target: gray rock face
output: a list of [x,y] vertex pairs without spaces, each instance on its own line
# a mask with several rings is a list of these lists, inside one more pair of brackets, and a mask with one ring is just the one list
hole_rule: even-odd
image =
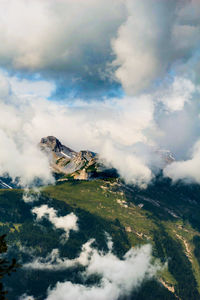
[[73,150],[61,144],[61,143],[56,137],[52,136],[47,136],[49,137],[42,138],[40,142],[40,145],[41,149],[46,151],[47,152],[54,152],[57,156],[62,157],[67,157],[71,158],[76,155],[76,152]]
[[45,151],[49,156],[50,164],[53,171],[58,173],[62,173],[67,175],[72,174],[74,178],[81,179],[88,179],[91,175],[88,169],[90,168],[90,170],[94,169],[96,164],[97,160],[96,154],[90,151],[86,150],[77,152],[61,144],[61,143],[56,137],[52,136],[47,136],[49,137],[42,138],[39,145],[42,151]]

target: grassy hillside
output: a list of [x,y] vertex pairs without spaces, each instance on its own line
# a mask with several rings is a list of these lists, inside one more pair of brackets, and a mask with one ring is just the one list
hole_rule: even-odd
[[98,180],[90,182],[81,181],[77,182],[69,182],[53,187],[47,187],[43,192],[49,197],[63,201],[75,208],[79,207],[91,213],[108,221],[117,222],[123,227],[129,242],[133,246],[150,242],[154,247],[154,255],[160,258],[163,262],[168,261],[168,268],[160,276],[163,283],[178,296],[182,299],[196,299],[199,297],[200,285],[200,269],[198,261],[199,258],[197,248],[199,244],[195,243],[199,234],[199,228],[198,217],[200,205],[198,198],[200,194],[200,190],[199,186],[185,186],[181,184],[173,185],[169,182],[158,179],[155,183],[146,190],[142,190],[124,185],[117,180],[109,181]]
[[[186,186],[178,184],[172,186],[170,182],[158,178],[147,190],[142,190],[126,185],[117,179],[86,181],[76,181],[72,180],[43,188],[38,201],[31,203],[25,203],[22,199],[23,190],[0,190],[0,207],[1,213],[0,234],[7,233],[7,240],[10,247],[9,256],[14,255],[21,262],[27,262],[31,257],[30,252],[34,253],[34,256],[46,256],[52,249],[57,248],[62,231],[54,229],[48,219],[36,224],[30,208],[46,203],[57,210],[61,216],[73,211],[79,218],[79,231],[71,233],[68,242],[59,246],[62,257],[75,258],[81,250],[81,245],[91,238],[95,238],[97,248],[107,251],[105,232],[107,232],[112,236],[114,244],[114,252],[120,257],[132,246],[148,243],[152,243],[154,256],[159,258],[163,264],[167,262],[166,267],[159,275],[158,281],[145,282],[141,290],[132,295],[132,299],[174,299],[178,298],[187,300],[200,298],[200,260],[199,256],[200,244],[200,220],[199,216],[200,208],[200,186]],[[72,277],[72,270],[62,272],[26,271],[20,269],[16,274],[5,281],[10,294],[10,299],[17,299],[16,294],[21,295],[26,289],[38,299],[43,299],[49,284],[53,285],[59,280],[65,280]],[[78,269],[73,271],[74,281],[79,283]],[[23,252],[22,247],[27,250]]]

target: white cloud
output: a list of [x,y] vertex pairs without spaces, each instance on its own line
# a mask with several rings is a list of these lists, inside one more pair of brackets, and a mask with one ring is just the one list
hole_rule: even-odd
[[[1,123],[4,122],[10,125],[2,127],[12,127],[13,131],[10,135],[1,129],[0,130],[1,147],[0,152],[0,174],[3,175],[7,173],[14,179],[20,176],[20,184],[24,186],[31,184],[36,178],[40,178],[44,183],[54,183],[49,167],[48,159],[44,155],[37,147],[37,145],[33,146],[29,141],[24,141],[25,136],[19,136],[17,132],[15,136],[15,131],[17,131],[17,125],[21,124],[16,124],[19,120],[16,119],[16,115],[12,120],[12,114],[15,112],[9,111],[9,107],[8,109],[2,117],[1,119]],[[6,107],[3,108],[6,109]]]
[[46,258],[36,258],[33,262],[25,264],[23,267],[28,268],[57,271],[58,270],[62,270],[79,265],[85,266],[86,268],[82,275],[85,278],[93,274],[98,274],[101,278],[100,282],[98,286],[94,285],[89,287],[79,284],[74,284],[68,281],[62,283],[58,282],[54,288],[49,290],[47,299],[51,300],[55,299],[60,300],[75,300],[79,299],[84,300],[84,299],[115,300],[122,296],[129,295],[133,289],[138,288],[144,279],[148,279],[156,275],[157,271],[161,268],[157,261],[153,262],[151,252],[152,250],[150,245],[145,245],[141,247],[132,248],[126,253],[122,259],[117,258],[112,252],[112,242],[109,238],[109,253],[104,253],[92,247],[93,240],[91,240],[82,246],[82,250],[80,254],[77,258],[71,260],[66,258],[60,258],[58,249],[54,249]]
[[180,161],[174,162],[170,165],[165,168],[164,171],[165,176],[171,177],[173,181],[181,180],[181,179],[187,182],[193,181],[192,182],[200,183],[200,171],[199,173],[200,165],[200,141],[197,141],[195,145],[193,151],[191,159],[186,160],[184,161]]
[[[23,185],[29,185],[39,176],[45,184],[53,181],[47,158],[39,150],[37,145],[41,138],[48,135],[54,135],[68,146],[76,150],[87,149],[100,153],[106,162],[117,168],[120,174],[129,182],[143,186],[153,178],[152,170],[158,162],[152,155],[152,149],[163,147],[175,151],[176,158],[186,159],[187,153],[199,136],[198,104],[194,95],[198,90],[193,77],[189,78],[192,62],[198,64],[196,52],[199,37],[198,33],[200,24],[196,12],[200,9],[199,4],[193,1],[181,3],[179,0],[173,1],[138,0],[126,1],[117,0],[113,6],[99,0],[75,1],[69,0],[59,1],[53,0],[46,2],[41,1],[9,0],[0,3],[7,15],[0,18],[2,23],[0,34],[3,45],[0,50],[0,64],[10,70],[26,70],[34,75],[35,81],[1,74],[0,83],[0,107],[1,111],[0,128],[1,147],[0,152],[0,176],[7,172],[14,178],[20,177]],[[101,102],[94,100],[89,103],[77,99],[73,102],[61,103],[46,100],[54,88],[54,84],[42,81],[36,72],[56,73],[57,78],[67,72],[71,79],[87,73],[96,78],[93,72],[100,72],[99,65],[104,68],[109,60],[111,38],[117,65],[116,76],[128,92],[144,89],[153,81],[159,79],[155,88],[150,92],[136,97],[124,96],[119,99],[106,99]],[[161,83],[161,78],[166,75],[172,64],[179,74],[166,84]],[[89,56],[87,51],[92,51],[92,58],[99,57],[97,64],[93,67],[93,61],[87,61]]]
[[107,61],[111,59],[110,39],[114,36],[118,27],[125,18],[125,8],[122,0],[117,0],[113,2],[112,0],[64,0],[60,1],[56,0],[43,1],[37,0],[2,0],[0,3],[0,37],[2,46],[0,50],[0,65],[8,69],[18,71],[27,71],[27,74],[39,72],[59,80],[69,75],[71,81],[82,81],[86,78],[95,79],[103,77],[104,71]]
[[71,213],[65,216],[62,216],[58,217],[56,213],[57,213],[55,209],[51,207],[48,207],[48,205],[43,205],[39,207],[35,207],[32,209],[32,213],[36,214],[37,218],[37,220],[40,220],[45,217],[46,218],[55,226],[55,228],[63,229],[66,233],[66,237],[68,238],[69,237],[69,233],[71,230],[78,231],[78,227],[77,223],[78,219],[76,215],[73,213]]
[[20,176],[20,183],[25,186],[30,184],[38,177],[45,183],[54,183],[50,170],[48,160],[43,153],[42,154],[37,145],[38,143],[33,144],[32,137],[31,138],[32,133],[25,134],[24,129],[24,125],[29,119],[31,113],[28,109],[29,104],[27,100],[24,100],[15,96],[12,91],[10,82],[8,80],[4,75],[0,74],[0,108],[1,112],[0,127],[0,138],[1,142],[0,155],[0,175],[7,173],[14,179]]
[[160,95],[158,92],[159,101],[163,103],[169,110],[174,111],[182,110],[184,106],[184,104],[190,101],[196,89],[195,85],[193,84],[191,80],[181,77],[175,77],[172,83],[169,84],[166,89],[162,90],[161,89]]
[[95,240],[91,239],[87,243],[83,244],[81,253],[78,257],[74,259],[60,258],[59,251],[58,249],[53,249],[51,253],[45,258],[35,258],[32,262],[24,264],[23,267],[26,268],[36,269],[45,270],[62,270],[79,265],[86,266],[89,264],[90,257],[92,252],[94,251],[91,246],[94,241]]
[[[142,91],[150,86],[158,80],[165,77],[169,70],[175,68],[182,75],[191,71],[191,65],[187,67],[187,62],[192,60],[195,52],[199,49],[200,35],[200,28],[199,19],[196,12],[200,10],[200,3],[196,1],[189,1],[171,0],[167,1],[147,0],[143,1],[137,0],[126,0],[128,16],[126,20],[119,28],[117,37],[112,40],[112,46],[113,50],[116,55],[116,59],[113,63],[117,68],[115,74],[116,78],[121,82],[125,90],[131,94]],[[193,67],[199,64],[199,60],[194,62]]]
[[150,169],[146,164],[145,157],[141,157],[126,148],[118,149],[116,145],[113,144],[109,141],[107,141],[104,146],[101,153],[101,157],[109,164],[110,164],[116,168],[123,179],[128,183],[129,183],[140,186],[141,187],[146,187],[146,185],[150,182],[153,177],[153,175]]
[[47,299],[50,300],[65,300],[69,299],[94,300],[116,300],[121,296],[129,295],[133,289],[138,288],[144,279],[153,277],[160,268],[158,264],[153,264],[151,254],[151,245],[145,245],[140,248],[130,249],[125,255],[122,260],[119,259],[110,252],[103,254],[93,248],[89,262],[89,263],[84,274],[86,276],[97,274],[101,276],[100,284],[88,287],[81,284],[74,284],[68,281],[62,283],[58,282],[53,290],[49,290]]
[[[20,95],[16,96],[13,92],[10,82],[10,78],[2,75],[2,87],[0,93],[0,107],[2,114],[0,121],[0,138],[2,142],[0,152],[0,176],[7,172],[13,178],[20,177],[21,184],[25,186],[31,184],[38,176],[45,184],[53,181],[47,157],[39,149],[37,145],[43,136],[53,135],[60,139],[62,143],[76,150],[88,149],[100,153],[107,162],[117,168],[122,175],[126,177],[127,181],[134,182],[138,184],[148,181],[151,177],[150,172],[143,158],[138,153],[133,154],[133,147],[136,143],[151,144],[152,142],[145,133],[146,129],[153,130],[155,126],[153,118],[154,110],[154,105],[151,96],[144,96],[133,99],[126,97],[119,99],[106,100],[102,102],[95,101],[88,103],[78,100],[72,104],[66,104],[47,100],[38,96],[36,91],[34,95],[29,96],[22,91]],[[124,155],[132,156],[132,167],[129,168],[129,172],[125,173],[122,157]],[[143,171],[138,168],[134,169],[134,162],[141,166],[144,165]],[[108,150],[108,141],[110,145]]]
[[[62,89],[69,89],[68,82],[83,84],[86,90],[90,87],[97,93],[98,83],[104,85],[115,79],[120,82],[126,91],[131,94],[145,89],[161,80],[170,71],[175,69],[180,75],[187,73],[199,74],[200,65],[198,56],[200,37],[200,24],[198,14],[200,10],[200,5],[199,1],[163,0],[159,1],[155,0],[118,0],[114,1],[110,0],[64,0],[60,1],[56,0],[43,1],[37,0],[1,0],[0,5],[0,39],[2,43],[0,51],[0,66],[21,75],[25,72],[27,76],[39,74],[47,78],[52,78],[58,83],[62,82]],[[116,72],[112,77],[114,67]],[[111,68],[111,73],[107,70]]]
[[[87,149],[99,153],[106,163],[116,168],[122,177],[128,182],[144,187],[154,176],[153,172],[162,165],[160,159],[155,157],[155,151],[160,148],[168,149],[175,153],[176,159],[187,159],[187,153],[199,136],[199,130],[200,124],[198,115],[199,107],[197,93],[199,89],[188,79],[178,77],[166,85],[161,85],[156,92],[135,97],[124,97],[120,99],[106,99],[101,102],[95,100],[89,103],[79,100],[67,103],[50,101],[35,95],[29,96],[23,94],[16,96],[13,92],[9,82],[10,78],[2,75],[0,95],[0,107],[1,111],[0,130],[1,147],[0,152],[0,176],[7,172],[12,178],[20,177],[24,186],[31,185],[36,178],[41,178],[44,184],[53,182],[48,159],[39,149],[37,145],[42,137],[53,135],[60,139],[62,143],[77,151]],[[161,101],[164,107],[158,106]]]

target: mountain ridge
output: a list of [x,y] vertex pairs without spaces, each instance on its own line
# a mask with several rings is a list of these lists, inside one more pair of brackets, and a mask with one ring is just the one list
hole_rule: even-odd
[[88,150],[82,150],[77,152],[62,144],[56,137],[52,136],[48,136],[41,139],[39,145],[40,149],[48,155],[51,168],[53,172],[57,173],[61,173],[68,176],[75,178],[73,179],[87,180],[92,178],[96,178],[97,174],[108,168],[100,162],[98,154]]
[[[101,177],[102,172],[109,172],[115,168],[108,166],[100,159],[99,154],[93,152],[89,150],[82,150],[78,152],[62,144],[56,137],[52,136],[42,137],[39,145],[40,149],[48,155],[51,168],[53,172],[57,173],[61,173],[68,176],[72,177],[76,179],[86,180]],[[154,155],[158,157],[161,161],[161,164],[163,167],[175,161],[174,157],[170,151],[163,149],[158,149],[154,151]]]

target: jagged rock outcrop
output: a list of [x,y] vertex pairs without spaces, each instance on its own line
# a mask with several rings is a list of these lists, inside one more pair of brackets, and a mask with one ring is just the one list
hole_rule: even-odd
[[56,137],[52,136],[47,136],[49,137],[42,138],[39,145],[42,151],[45,151],[49,156],[50,164],[53,171],[58,173],[62,173],[67,175],[71,174],[75,179],[82,179],[86,180],[90,178],[93,170],[94,172],[96,161],[97,163],[97,158],[96,154],[88,150],[77,152],[61,144],[61,143]]
[[62,157],[71,158],[75,156],[78,153],[68,147],[65,147],[67,146],[61,144],[61,143],[56,137],[52,136],[47,136],[49,137],[42,138],[40,142],[40,146],[42,150],[44,150],[47,152],[52,152],[59,157]]

